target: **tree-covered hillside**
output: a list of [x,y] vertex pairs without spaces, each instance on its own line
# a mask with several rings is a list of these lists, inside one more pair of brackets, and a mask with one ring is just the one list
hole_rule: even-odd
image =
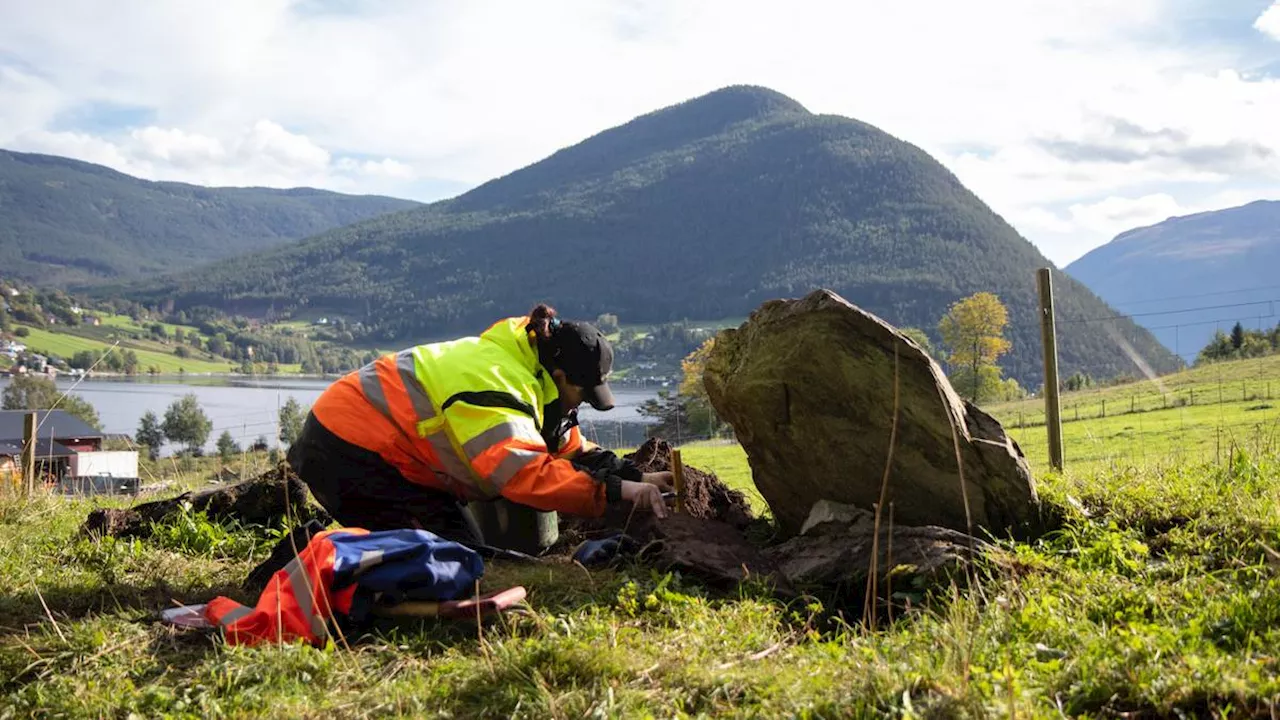
[[[743,316],[768,298],[802,295],[823,286],[896,324],[934,329],[951,302],[979,290],[993,291],[1009,307],[1012,350],[1003,363],[1008,373],[1033,387],[1042,379],[1034,270],[1050,263],[928,154],[865,123],[841,117],[815,115],[775,91],[735,86],[638,118],[451,200],[346,227],[266,252],[233,259],[135,292],[135,297],[255,313],[269,308],[338,314],[360,322],[372,340],[385,344],[480,330],[496,317],[524,312],[536,301],[548,300],[573,317],[615,312],[624,323]],[[1096,323],[1064,322],[1059,345],[1063,370],[1101,377],[1138,372],[1115,338],[1119,337],[1157,369],[1172,369],[1175,359],[1147,333],[1121,320],[1110,335]],[[1061,320],[1097,319],[1115,313],[1080,284],[1057,273],[1058,313]]]
[[194,267],[202,263],[259,250],[380,215],[416,206],[412,201],[373,196],[353,196],[313,189],[211,188],[178,183],[145,181],[100,166],[60,157],[0,150],[0,265],[5,275],[44,285],[65,285],[108,279],[141,277]]

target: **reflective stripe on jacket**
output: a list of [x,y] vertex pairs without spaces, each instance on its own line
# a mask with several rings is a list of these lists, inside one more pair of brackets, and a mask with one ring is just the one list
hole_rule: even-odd
[[224,631],[228,644],[253,645],[264,641],[289,642],[300,639],[319,646],[329,637],[329,623],[335,618],[352,615],[353,603],[359,597],[366,605],[376,600],[399,602],[403,600],[451,600],[466,594],[483,574],[483,561],[473,550],[423,530],[399,530],[372,532],[359,528],[344,528],[317,533],[286,567],[275,573],[254,607],[244,606],[226,597],[216,597],[205,606],[205,618]]
[[451,492],[463,499],[488,499],[501,495],[514,502],[543,510],[556,510],[583,516],[599,516],[605,508],[605,486],[567,460],[588,449],[575,425],[552,454],[542,436],[544,406],[559,396],[553,378],[542,368],[527,333],[527,316],[498,321],[481,335],[420,346],[386,355],[335,382],[316,402],[312,412],[326,428],[348,442],[378,453],[411,481]]

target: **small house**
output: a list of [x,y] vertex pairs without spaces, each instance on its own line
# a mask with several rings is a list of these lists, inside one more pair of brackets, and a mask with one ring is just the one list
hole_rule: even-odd
[[137,451],[103,451],[104,433],[94,429],[71,414],[61,410],[0,411],[0,467],[20,467],[25,431],[25,418],[33,411],[38,416],[34,451],[37,477],[66,491],[113,492],[137,487],[138,475]]

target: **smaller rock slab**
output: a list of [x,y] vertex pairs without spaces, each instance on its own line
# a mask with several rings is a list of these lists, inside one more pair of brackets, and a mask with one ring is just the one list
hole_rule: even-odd
[[787,580],[798,586],[830,586],[861,587],[869,580],[874,555],[878,577],[884,578],[897,568],[929,585],[938,585],[964,571],[973,559],[987,549],[987,543],[960,532],[936,526],[888,526],[887,518],[882,516],[878,552],[872,552],[875,545],[875,519],[872,513],[851,506],[823,501],[815,505],[804,533],[765,550],[763,554]]

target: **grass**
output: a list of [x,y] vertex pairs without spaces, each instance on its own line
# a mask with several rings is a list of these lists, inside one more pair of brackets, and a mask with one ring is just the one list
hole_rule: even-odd
[[[1210,365],[1134,384],[1064,393],[1060,401],[1066,464],[1076,468],[1090,470],[1177,464],[1205,459],[1220,463],[1239,446],[1256,453],[1275,446],[1280,435],[1280,356]],[[1047,433],[1044,423],[1043,398],[987,407],[1003,424],[1027,456],[1035,472],[1048,470]]]
[[[127,316],[117,315],[102,315],[103,325],[97,327],[86,325],[48,330],[29,327],[29,335],[21,340],[34,351],[69,359],[78,352],[88,350],[104,351],[118,341],[118,350],[130,349],[138,356],[140,373],[152,367],[165,374],[190,373],[207,373],[224,374],[238,371],[241,365],[202,351],[187,349],[193,354],[187,358],[180,358],[173,354],[174,345],[153,339],[147,330]],[[301,364],[277,364],[278,374],[301,374]],[[179,326],[187,333],[198,334],[196,328],[165,324],[170,336]]]
[[[145,335],[149,334],[148,326],[155,324],[154,322],[139,323],[128,315],[108,314],[98,314],[103,326],[115,328],[134,333]],[[160,322],[169,336],[173,336],[176,330],[181,329],[186,335],[202,335],[197,327]]]
[[[123,343],[116,350],[131,349],[137,354],[140,369],[145,372],[146,368],[154,366],[162,373],[177,373],[181,370],[190,373],[225,373],[233,370],[233,364],[227,361],[215,362],[193,358],[180,358],[171,354],[137,347],[137,342]],[[29,328],[29,335],[21,339],[32,351],[47,355],[57,355],[67,360],[78,352],[88,350],[106,351],[112,343],[69,334],[53,332],[36,328]]]
[[[1280,399],[1280,354],[1261,358],[1211,364],[1160,377],[1156,380],[1143,380],[1121,385],[1062,393],[1060,402],[1063,419],[1107,417],[1134,412],[1147,412],[1185,405],[1199,406],[1228,402]],[[986,409],[1007,425],[1034,425],[1044,423],[1043,398],[1030,398],[1020,401],[994,405]]]
[[[93,540],[76,535],[76,526],[99,500],[0,500],[0,571],[7,589],[0,597],[0,716],[611,717],[1270,717],[1280,696],[1280,545],[1280,456],[1273,441],[1240,442],[1217,453],[1192,439],[1211,435],[1225,406],[1196,406],[1081,422],[1116,462],[1068,465],[1066,474],[1039,474],[1041,499],[1063,525],[1038,541],[1002,541],[965,589],[897,587],[893,616],[868,629],[851,620],[862,613],[824,596],[782,602],[754,584],[717,592],[686,578],[635,565],[589,571],[567,564],[489,563],[482,589],[521,584],[529,588],[529,610],[484,625],[427,621],[379,625],[352,632],[328,647],[227,647],[218,637],[157,624],[154,613],[177,602],[201,602],[221,593],[246,601],[237,585],[283,528],[219,527],[198,516],[181,517],[147,541]],[[684,447],[685,464],[710,469],[737,487],[750,482],[744,454],[736,445],[701,443]],[[1112,434],[1110,422],[1150,422],[1148,462],[1134,452],[1133,438]],[[1170,438],[1172,417],[1179,411],[1186,436]],[[201,482],[204,473],[176,478],[183,487]],[[1071,434],[1068,455],[1083,441]]]
[[482,587],[527,586],[532,610],[484,626],[427,621],[371,627],[328,647],[227,648],[218,638],[155,623],[153,614],[175,602],[199,602],[221,593],[247,601],[235,584],[266,552],[275,534],[268,529],[212,529],[198,516],[179,519],[152,541],[93,540],[76,536],[75,528],[93,502],[48,499],[0,505],[0,567],[8,587],[0,602],[0,706],[13,716],[294,716],[537,717],[722,715],[788,717],[883,716],[1107,716],[1125,712],[1194,716],[1266,714],[1280,692],[1274,648],[1280,640],[1280,582],[1275,561],[1263,545],[1280,546],[1280,469],[1274,457],[1254,458],[1242,452],[1225,466],[1189,466],[1163,472],[1045,478],[1044,495],[1068,519],[1063,529],[1036,543],[1009,543],[968,592],[946,589],[874,631],[843,622],[817,599],[778,602],[755,586],[718,594],[689,580],[636,566],[588,573],[573,565],[523,566],[491,562]]

